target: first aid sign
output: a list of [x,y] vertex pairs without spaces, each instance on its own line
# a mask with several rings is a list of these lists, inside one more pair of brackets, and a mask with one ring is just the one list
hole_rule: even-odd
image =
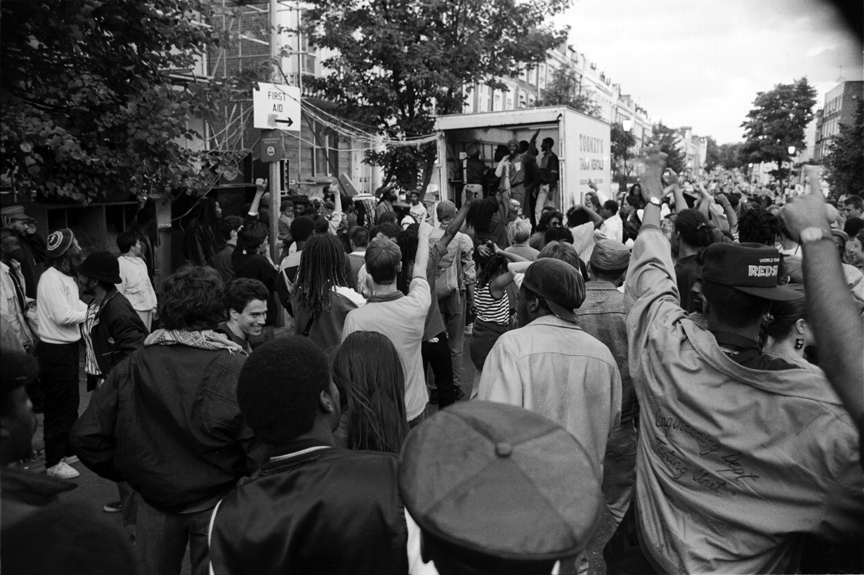
[[253,127],[261,129],[277,129],[289,131],[301,131],[301,121],[300,91],[299,87],[258,82],[258,90],[253,91]]

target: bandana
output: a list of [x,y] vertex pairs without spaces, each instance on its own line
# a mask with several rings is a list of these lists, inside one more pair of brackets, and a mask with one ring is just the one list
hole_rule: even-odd
[[158,329],[149,335],[144,342],[144,346],[161,345],[183,345],[208,350],[226,350],[233,354],[234,352],[246,353],[241,346],[231,341],[228,336],[211,330],[193,331]]

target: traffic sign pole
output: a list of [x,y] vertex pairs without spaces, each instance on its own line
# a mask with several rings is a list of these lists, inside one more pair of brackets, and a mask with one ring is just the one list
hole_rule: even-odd
[[[279,219],[281,212],[280,181],[280,163],[277,159],[269,164],[270,200],[269,212],[270,244],[273,263],[281,264],[280,251],[278,245]],[[278,38],[278,10],[277,0],[269,0],[270,47],[270,55],[273,66],[272,77],[274,83],[280,83],[280,71],[275,68],[282,65],[279,57]],[[282,326],[282,313],[277,313],[276,326]],[[279,134],[280,139],[283,134]]]

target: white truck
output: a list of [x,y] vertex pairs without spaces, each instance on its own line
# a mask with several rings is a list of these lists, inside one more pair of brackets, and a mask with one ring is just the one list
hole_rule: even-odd
[[512,140],[529,140],[540,129],[536,144],[538,151],[544,138],[551,137],[554,141],[552,150],[560,159],[559,191],[560,203],[557,208],[564,211],[582,202],[585,194],[590,191],[588,180],[593,180],[601,191],[611,198],[611,148],[609,124],[564,106],[533,108],[510,111],[437,116],[434,127],[438,135],[438,173],[433,175],[431,183],[438,185],[442,199],[454,199],[463,187],[463,164],[468,146],[474,144],[480,147],[480,158],[488,167],[495,168],[494,156],[497,146]]

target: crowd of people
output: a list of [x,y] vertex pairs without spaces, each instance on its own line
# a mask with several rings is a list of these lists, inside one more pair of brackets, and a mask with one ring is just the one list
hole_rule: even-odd
[[[372,209],[328,188],[321,199],[289,194],[279,201],[280,260],[272,258],[266,181],[240,214],[226,214],[215,199],[203,198],[184,231],[187,264],[155,287],[144,234],[133,228],[116,236],[117,253],[83,253],[71,229],[55,230],[43,242],[22,206],[4,207],[0,275],[3,360],[0,376],[3,565],[32,562],[27,545],[9,547],[7,540],[49,529],[58,509],[87,518],[88,536],[115,542],[111,553],[92,553],[75,525],[38,559],[65,558],[89,569],[177,574],[188,552],[192,573],[547,574],[585,573],[600,519],[607,514],[615,528],[602,553],[607,573],[859,572],[864,569],[864,469],[860,436],[864,425],[864,207],[859,195],[828,204],[811,173],[812,192],[790,199],[704,177],[685,178],[665,168],[662,155],[651,156],[639,183],[613,199],[593,184],[581,205],[563,206],[553,139],[544,139],[538,154],[535,135],[529,142],[510,141],[492,170],[478,165],[476,145],[466,150],[465,186],[455,200],[426,205],[418,191],[403,201],[389,188]],[[121,512],[128,537],[117,537],[109,523],[59,497],[74,487],[75,461],[117,485],[118,495],[103,511]],[[45,476],[15,465],[32,457],[35,401],[44,413]],[[82,357],[90,401],[79,416],[79,361]],[[474,369],[474,380],[462,374],[466,346]]]

